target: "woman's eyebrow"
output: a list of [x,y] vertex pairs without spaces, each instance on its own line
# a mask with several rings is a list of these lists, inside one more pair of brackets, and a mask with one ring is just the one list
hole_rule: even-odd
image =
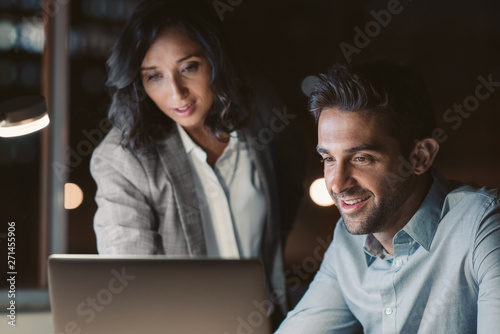
[[190,58],[195,57],[201,57],[201,53],[200,52],[196,52],[196,53],[189,54],[189,55],[180,59],[176,61],[176,63],[180,63]]
[[[176,61],[176,63],[180,63],[193,57],[201,57],[201,53],[197,52],[196,53],[190,54],[185,57],[182,58]],[[141,71],[153,70],[156,69],[156,66],[150,66],[148,67],[141,67],[140,70]]]

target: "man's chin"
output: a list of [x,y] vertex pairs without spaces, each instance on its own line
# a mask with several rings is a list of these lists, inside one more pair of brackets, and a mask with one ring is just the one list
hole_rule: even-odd
[[368,233],[361,222],[354,222],[347,220],[343,217],[343,223],[347,231],[351,234],[355,235],[359,235],[368,234]]

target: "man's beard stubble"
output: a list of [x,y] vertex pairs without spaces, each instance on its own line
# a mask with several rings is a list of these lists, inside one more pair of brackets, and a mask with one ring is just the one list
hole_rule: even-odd
[[[396,212],[401,209],[412,193],[414,189],[412,178],[407,178],[395,188],[390,189],[389,185],[385,191],[378,196],[378,203],[375,202],[376,197],[371,191],[364,189],[347,190],[347,192],[336,195],[332,193],[332,197],[336,203],[342,217],[343,223],[349,233],[357,235],[364,234],[371,234],[383,231],[385,226],[389,223]],[[367,204],[371,207],[362,207],[360,212],[355,212],[352,214],[344,214],[341,209],[339,197],[343,198],[354,197],[366,197],[367,195],[371,196]],[[369,211],[365,212],[367,208]]]

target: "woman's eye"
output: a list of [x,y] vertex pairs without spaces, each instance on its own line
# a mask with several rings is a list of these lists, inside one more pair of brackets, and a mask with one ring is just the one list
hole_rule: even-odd
[[196,71],[199,67],[199,64],[197,63],[191,63],[189,64],[182,69],[182,72],[187,72],[187,73]]
[[157,80],[162,76],[158,73],[154,73],[154,74],[147,75],[146,80],[149,81],[153,81]]

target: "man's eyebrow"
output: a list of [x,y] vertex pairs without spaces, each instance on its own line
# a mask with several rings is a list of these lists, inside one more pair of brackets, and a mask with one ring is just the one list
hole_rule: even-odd
[[369,144],[363,144],[361,145],[360,145],[346,149],[347,150],[344,150],[344,153],[350,154],[348,153],[355,153],[361,151],[381,151],[381,150],[377,145]]
[[[349,154],[350,154],[361,151],[381,151],[381,150],[377,145],[367,144],[362,144],[364,145],[360,145],[353,147],[349,148],[343,151],[344,153]],[[316,150],[319,154],[329,154],[328,150],[322,148],[318,146],[317,145]]]
[[318,146],[317,145],[316,150],[319,154],[326,154],[328,153],[327,150],[324,149]]
[[[189,59],[193,57],[201,57],[201,53],[200,52],[196,52],[188,55],[176,61],[176,63],[181,63],[184,61]],[[153,70],[156,69],[156,66],[151,66],[149,67],[141,67],[140,70],[141,71]]]

